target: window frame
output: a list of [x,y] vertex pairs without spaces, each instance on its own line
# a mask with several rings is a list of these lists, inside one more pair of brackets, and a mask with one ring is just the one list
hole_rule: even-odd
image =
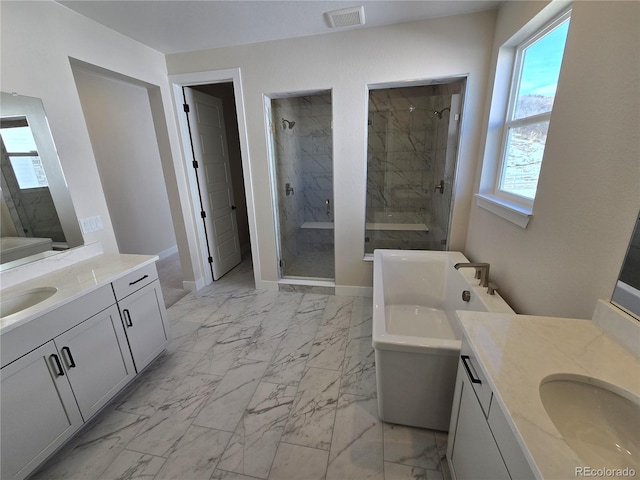
[[[505,168],[509,133],[515,127],[544,122],[549,126],[555,103],[549,112],[537,114],[517,119],[513,119],[519,89],[522,78],[524,51],[566,21],[571,19],[572,6],[557,9],[544,18],[539,17],[524,26],[513,36],[499,48],[492,96],[479,192],[475,196],[477,205],[525,229],[533,213],[533,205],[536,200],[501,189]],[[565,60],[566,42],[561,67]]]
[[[571,19],[572,8],[568,8],[547,22],[524,40],[514,47],[512,75],[508,87],[508,101],[502,127],[499,160],[494,182],[493,194],[497,197],[524,208],[528,210],[532,210],[536,195],[532,198],[505,190],[501,186],[505,176],[510,133],[513,129],[523,126],[532,125],[538,123],[545,123],[549,125],[555,102],[550,111],[520,118],[514,118],[516,106],[521,84],[526,50],[562,24]],[[541,166],[544,159],[544,150],[546,150],[546,140],[541,163]],[[535,186],[537,187],[539,180],[539,175]],[[564,49],[562,62],[564,62]]]

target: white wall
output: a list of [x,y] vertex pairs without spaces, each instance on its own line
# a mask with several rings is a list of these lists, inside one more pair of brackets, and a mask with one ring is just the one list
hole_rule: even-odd
[[[610,299],[640,206],[640,68],[640,2],[596,2],[578,1],[573,4],[571,24],[549,132],[532,220],[524,230],[476,206],[472,208],[465,253],[474,261],[491,262],[491,276],[513,308],[519,313],[591,318],[598,298]],[[499,13],[492,56],[495,63],[497,49],[545,6],[545,2],[506,2]],[[487,98],[493,93],[489,87]]]
[[181,160],[179,141],[173,115],[165,61],[162,54],[96,23],[52,1],[47,0],[34,2],[4,1],[0,2],[0,51],[2,66],[0,73],[0,87],[3,91],[41,98],[45,109],[77,214],[80,219],[100,215],[105,226],[104,230],[86,235],[85,242],[101,241],[106,252],[117,251],[116,241],[70,64],[70,57],[156,86],[149,93],[161,160],[179,247],[185,280],[190,280],[199,275],[200,264],[192,263],[191,251],[197,249],[196,241],[191,234],[194,229],[185,173]]
[[80,97],[109,211],[120,252],[134,254],[160,254],[175,247],[176,243],[162,171],[157,139],[155,133],[147,89],[143,86],[113,78],[73,65],[74,76]]
[[463,248],[465,240],[474,177],[467,172],[474,171],[480,131],[477,127],[481,122],[495,18],[495,11],[447,17],[392,26],[352,30],[323,35],[201,51],[166,56],[169,74],[182,74],[236,68],[241,70],[244,96],[257,227],[257,238],[262,280],[277,281],[277,263],[273,205],[270,186],[263,95],[290,92],[332,90],[333,112],[336,267],[336,285],[344,287],[370,287],[372,280],[372,263],[363,261],[364,243],[368,84],[429,79],[468,74],[469,78],[463,122],[457,192],[452,231],[452,248]]

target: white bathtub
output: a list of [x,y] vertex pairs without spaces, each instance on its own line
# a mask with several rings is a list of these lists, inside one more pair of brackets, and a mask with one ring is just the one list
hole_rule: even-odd
[[[474,268],[454,269],[454,264],[469,262],[461,252],[389,250],[374,250],[373,345],[375,352],[378,410],[381,419],[388,422],[440,430],[448,430],[462,336],[455,310],[514,312],[498,294],[488,295],[485,288],[479,287]],[[461,298],[464,290],[470,291],[470,301],[466,302]]]

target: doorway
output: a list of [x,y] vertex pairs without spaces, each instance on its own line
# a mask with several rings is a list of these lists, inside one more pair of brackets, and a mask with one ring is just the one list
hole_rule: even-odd
[[188,159],[191,164],[197,191],[194,199],[201,219],[201,242],[208,266],[207,272],[213,281],[218,280],[238,264],[250,249],[250,242],[246,198],[243,181],[242,158],[241,154],[233,82],[182,87],[183,104],[189,137],[184,139]]

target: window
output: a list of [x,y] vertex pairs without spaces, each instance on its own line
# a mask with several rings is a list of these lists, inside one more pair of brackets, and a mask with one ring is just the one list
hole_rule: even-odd
[[510,89],[507,113],[504,124],[502,152],[495,191],[496,195],[526,206],[531,206],[535,198],[550,119],[560,72],[570,19],[570,10],[547,25],[527,40],[516,47],[513,74]]
[[29,126],[25,118],[21,118],[16,120],[3,120],[0,130],[0,135],[3,145],[3,155],[7,156],[20,189],[27,189],[43,187],[48,187],[48,183],[42,162],[38,154],[36,144]]

